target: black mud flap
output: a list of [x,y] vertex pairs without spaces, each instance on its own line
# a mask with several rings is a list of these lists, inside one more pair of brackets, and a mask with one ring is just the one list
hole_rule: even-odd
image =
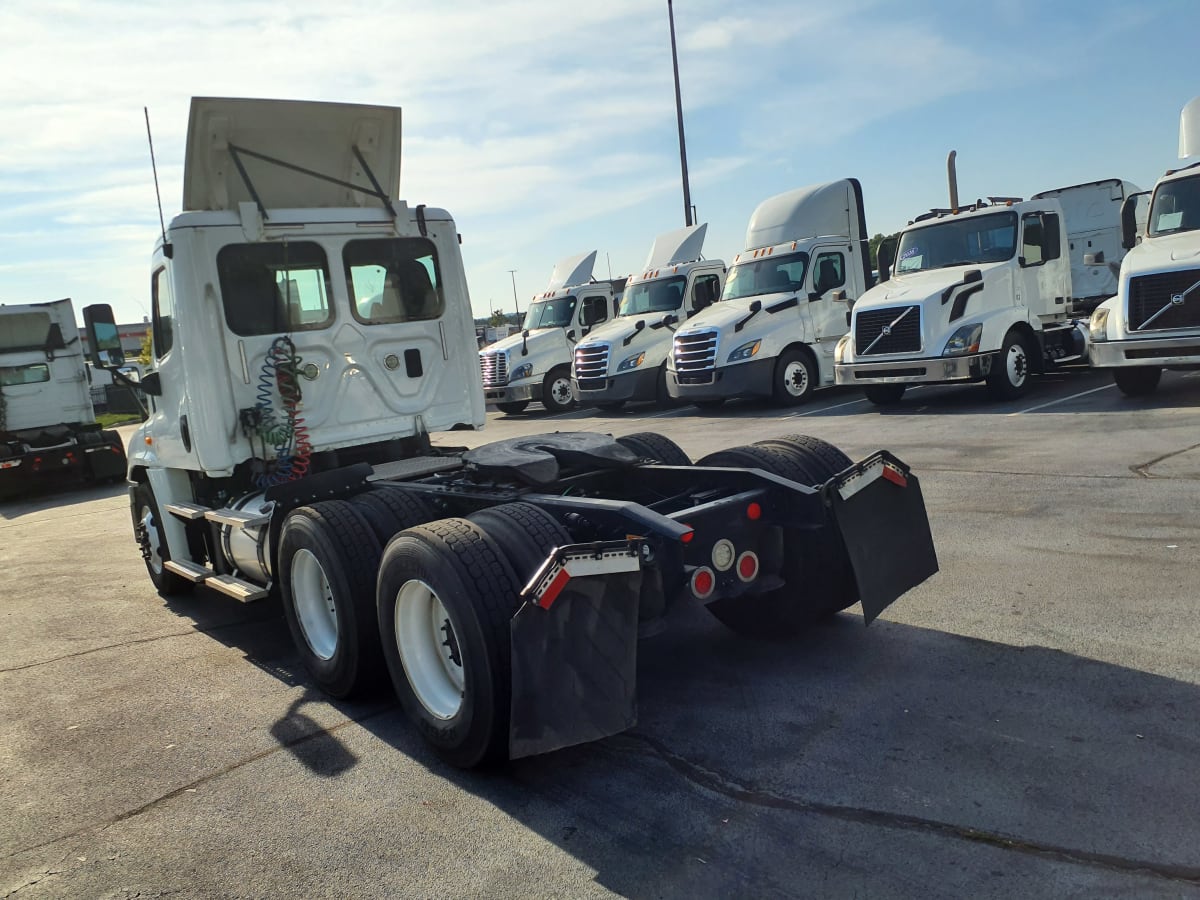
[[613,542],[625,558],[624,571],[587,571],[603,566],[599,553],[589,558],[576,556],[574,561],[595,564],[574,566],[582,574],[570,575],[572,551],[578,555],[581,544],[559,549],[534,577],[524,594],[526,600],[511,621],[512,696],[509,754],[513,760],[595,740],[626,730],[636,724],[636,657],[639,599],[642,576],[636,550],[623,542]]
[[843,538],[855,576],[865,621],[867,625],[899,597],[937,572],[938,564],[919,482],[906,465],[886,451],[881,451],[837,475],[821,489]]

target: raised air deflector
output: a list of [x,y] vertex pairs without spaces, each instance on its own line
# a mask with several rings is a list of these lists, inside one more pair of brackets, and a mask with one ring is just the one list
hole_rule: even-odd
[[820,236],[838,236],[858,238],[858,234],[850,235],[850,217],[856,217],[856,201],[853,195],[853,186],[848,178],[839,181],[797,189],[767,199],[756,208],[749,223],[745,245],[747,249],[774,246],[785,242]]
[[700,259],[707,228],[707,223],[674,230],[658,236],[655,240],[644,268],[650,270],[689,262]]
[[339,103],[229,98],[193,98],[190,111],[184,178],[183,210],[236,210],[241,202],[260,202],[264,208],[338,208],[364,206],[379,208],[385,198],[398,199],[401,151],[401,108]]
[[557,263],[554,268],[546,291],[555,291],[561,288],[585,283],[591,280],[597,251],[591,252],[565,258]]
[[1183,108],[1181,114],[1179,144],[1179,158],[1185,158],[1200,155],[1200,95],[1189,101]]

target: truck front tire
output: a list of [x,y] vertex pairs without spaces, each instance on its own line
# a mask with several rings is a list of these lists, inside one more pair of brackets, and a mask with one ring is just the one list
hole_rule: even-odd
[[284,615],[302,662],[319,688],[339,700],[359,694],[378,684],[382,673],[382,656],[374,605],[375,579],[381,554],[380,544],[370,524],[348,500],[328,500],[297,508],[289,513],[282,526],[279,542],[278,573]]
[[896,384],[875,384],[865,385],[863,390],[866,397],[874,406],[889,406],[900,402],[906,390],[907,385],[902,383]]
[[423,736],[446,762],[464,769],[507,757],[511,698],[511,664],[510,621],[518,605],[517,575],[499,545],[473,522],[452,517],[407,530],[394,538],[386,549],[379,572],[377,592],[378,621],[387,665],[402,707]]
[[1009,400],[1018,399],[1028,391],[1032,362],[1028,339],[1019,331],[1013,329],[1008,332],[1000,351],[994,360],[986,382],[988,390],[993,397],[1000,400]]
[[544,379],[542,391],[542,399],[543,405],[549,413],[555,414],[565,412],[574,406],[574,398],[569,369],[565,367],[559,367],[550,371]]
[[1138,367],[1119,367],[1112,370],[1115,383],[1123,394],[1130,397],[1144,396],[1154,393],[1161,379],[1162,369],[1156,366],[1140,366]]
[[164,597],[178,596],[191,590],[191,583],[166,569],[164,564],[171,559],[161,521],[161,515],[152,489],[148,483],[140,482],[133,487],[131,492],[133,523],[137,542],[141,551],[151,580],[159,594]]
[[773,398],[776,404],[787,406],[800,404],[811,398],[816,386],[816,368],[810,356],[802,349],[794,348],[781,355],[776,364],[773,387]]

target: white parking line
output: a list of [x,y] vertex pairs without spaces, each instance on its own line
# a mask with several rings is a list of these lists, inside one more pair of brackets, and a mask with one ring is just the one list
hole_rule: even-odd
[[785,415],[781,418],[792,418],[809,416],[852,405],[868,402],[865,397],[860,399],[845,402],[828,407]]
[[1111,383],[1102,386],[1044,403],[1016,412],[1008,414],[1009,417],[1023,414],[1043,409],[1081,397],[1101,391],[1110,389],[1116,387],[1115,383]]

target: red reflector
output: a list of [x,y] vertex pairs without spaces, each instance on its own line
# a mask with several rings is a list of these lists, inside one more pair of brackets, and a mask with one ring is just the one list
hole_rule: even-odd
[[746,509],[746,515],[749,520],[757,520],[761,518],[762,512],[761,506],[756,502],[751,502]]
[[883,468],[883,477],[901,487],[907,487],[907,480],[904,475],[889,466],[885,465]]
[[682,543],[689,543],[693,540],[694,536],[694,530],[690,530],[683,534],[680,539]]
[[755,554],[751,552],[744,552],[738,561],[738,572],[739,578],[743,581],[748,582],[752,580],[757,576],[759,568],[759,563]]
[[565,568],[559,571],[538,601],[538,605],[545,609],[549,609],[569,581],[571,577]]
[[693,593],[700,599],[704,599],[713,593],[716,583],[714,573],[705,566],[696,570],[691,579],[691,585]]

